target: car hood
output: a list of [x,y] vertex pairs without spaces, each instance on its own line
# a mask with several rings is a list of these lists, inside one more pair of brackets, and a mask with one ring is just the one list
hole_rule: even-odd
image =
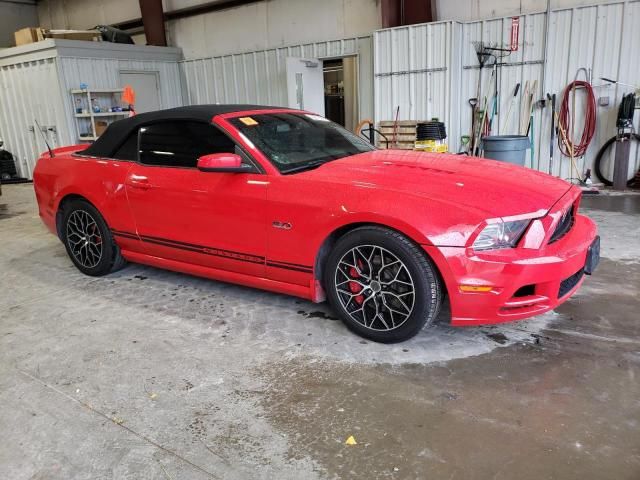
[[567,182],[537,171],[507,163],[461,155],[439,154],[412,151],[380,150],[352,156],[330,162],[317,169],[302,174],[310,178],[329,180],[333,182],[348,183],[360,186],[364,183],[371,188],[391,190],[403,194],[422,197],[458,207],[464,206],[481,214],[486,218],[510,217],[535,213],[543,216],[572,186]]

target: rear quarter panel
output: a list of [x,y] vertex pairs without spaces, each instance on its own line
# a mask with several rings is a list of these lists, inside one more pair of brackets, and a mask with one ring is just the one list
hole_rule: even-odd
[[51,231],[56,233],[56,215],[63,199],[71,194],[83,197],[97,208],[111,228],[131,231],[135,226],[126,198],[124,182],[130,166],[130,162],[78,156],[74,152],[78,150],[78,146],[55,150],[53,159],[48,153],[40,156],[34,171],[34,188],[38,203],[39,213],[44,222]]

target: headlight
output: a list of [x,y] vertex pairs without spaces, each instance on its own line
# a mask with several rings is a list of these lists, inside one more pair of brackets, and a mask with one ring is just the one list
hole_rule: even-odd
[[517,220],[519,221],[499,222],[488,225],[483,229],[475,240],[472,246],[474,250],[483,250],[507,248],[511,248],[515,247],[524,232],[528,226],[531,220]]

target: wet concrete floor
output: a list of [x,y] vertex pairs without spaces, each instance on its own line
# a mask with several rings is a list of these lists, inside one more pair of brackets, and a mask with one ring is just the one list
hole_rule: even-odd
[[[575,296],[553,313],[508,325],[464,329],[448,327],[445,311],[436,324],[406,343],[380,346],[352,335],[326,307],[288,297],[135,265],[103,278],[87,278],[74,269],[61,244],[40,223],[30,185],[3,186],[0,215],[0,432],[0,479],[311,479],[315,478],[476,479],[639,479],[640,469],[640,196],[584,198],[582,209],[600,224],[603,262]],[[358,444],[344,445],[351,434]]]

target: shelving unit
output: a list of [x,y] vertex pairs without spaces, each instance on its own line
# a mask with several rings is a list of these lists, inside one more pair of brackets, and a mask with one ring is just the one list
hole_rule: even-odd
[[113,112],[87,113],[75,114],[75,117],[80,118],[88,118],[92,116],[95,117],[103,117],[101,116],[110,117],[122,115],[126,115],[125,116],[129,114],[129,111],[124,111],[122,112]]
[[[72,89],[71,94],[74,107],[78,139],[81,141],[95,141],[99,136],[99,132],[96,123],[96,118],[105,119],[106,123],[111,123],[107,119],[111,118],[112,121],[129,116],[129,111],[108,111],[114,107],[121,106],[120,94],[124,91],[120,88],[118,89]],[[95,106],[100,107],[100,112],[93,111]]]

